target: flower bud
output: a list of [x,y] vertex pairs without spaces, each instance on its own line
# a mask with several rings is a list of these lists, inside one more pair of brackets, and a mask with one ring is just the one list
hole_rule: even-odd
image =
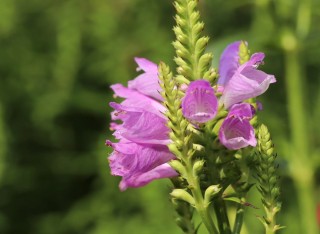
[[186,191],[182,189],[174,189],[170,194],[172,197],[177,199],[182,200],[188,203],[193,206],[195,205],[195,202],[193,197]]
[[220,185],[212,185],[208,187],[205,192],[204,202],[205,206],[209,206],[210,203],[213,197],[214,197],[219,193],[221,189]]
[[196,161],[193,166],[193,172],[194,176],[198,176],[202,170],[205,162],[202,160],[198,161]]
[[185,177],[186,173],[185,168],[179,160],[173,160],[169,162],[170,166],[175,170],[183,177]]

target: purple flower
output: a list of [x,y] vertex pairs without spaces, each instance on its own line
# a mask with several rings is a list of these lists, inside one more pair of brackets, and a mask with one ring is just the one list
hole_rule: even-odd
[[184,116],[191,121],[200,123],[204,123],[214,118],[217,112],[218,102],[213,89],[208,81],[204,80],[197,80],[190,83],[186,91],[186,93],[182,101],[182,111]]
[[159,84],[158,73],[158,68],[156,64],[144,58],[135,58],[135,60],[138,65],[137,71],[143,70],[145,72],[143,73],[133,80],[128,82],[128,88],[136,90],[143,94],[154,98],[158,100],[162,101],[163,99],[160,93],[161,89]]
[[252,55],[249,61],[241,65],[237,62],[234,62],[239,60],[239,48],[240,42],[235,42],[228,46],[222,55],[220,62],[220,79],[217,83],[224,86],[223,94],[221,100],[225,107],[228,108],[234,104],[241,102],[247,99],[259,96],[267,90],[270,84],[276,82],[275,76],[264,73],[263,71],[257,70],[258,65],[262,63],[264,58],[264,53],[256,53]]
[[179,175],[166,163],[171,160],[175,158],[169,151],[167,147],[163,145],[144,145],[138,144],[128,141],[121,141],[118,143],[113,143],[107,140],[107,145],[112,146],[114,151],[109,158],[110,166],[112,175],[123,176],[119,186],[122,191],[126,190],[129,187],[140,187],[145,185],[156,179],[167,177],[173,177]]
[[236,41],[236,42],[229,44],[223,52],[220,59],[219,74],[220,76],[218,81],[218,85],[224,86],[228,82],[235,72],[239,66],[239,47],[241,43],[241,41]]
[[166,126],[166,119],[160,117],[153,113],[138,107],[134,108],[111,102],[110,105],[112,107],[116,110],[115,117],[123,121],[122,125],[118,126],[114,134],[113,135],[118,139],[124,139],[130,140],[137,143],[145,143],[166,144],[170,143],[168,136],[169,130]]
[[248,103],[243,103],[239,104],[234,104],[230,109],[228,115],[228,117],[232,117],[235,116],[244,119],[251,119],[253,116],[255,112],[255,111],[252,106]]
[[178,176],[177,172],[169,166],[168,162],[176,157],[168,150],[167,144],[171,142],[168,135],[169,130],[166,124],[166,118],[163,114],[166,110],[158,100],[162,100],[159,96],[160,87],[158,82],[157,73],[157,66],[153,63],[145,59],[137,58],[136,61],[141,69],[146,72],[129,83],[129,89],[120,84],[116,84],[111,86],[116,96],[120,97],[125,99],[119,104],[111,101],[110,106],[115,109],[111,114],[113,121],[121,121],[111,123],[109,127],[115,131],[113,135],[120,141],[114,144],[107,140],[107,145],[112,146],[114,151],[109,158],[111,172],[113,175],[122,176],[122,180],[119,186],[122,191],[130,187],[141,187],[156,179]]
[[219,131],[219,139],[222,144],[229,149],[235,150],[246,147],[250,145],[252,146],[256,146],[257,142],[255,137],[254,130],[249,121],[253,116],[251,105],[247,103],[243,103],[241,104],[236,104],[231,107],[228,115],[222,124]]

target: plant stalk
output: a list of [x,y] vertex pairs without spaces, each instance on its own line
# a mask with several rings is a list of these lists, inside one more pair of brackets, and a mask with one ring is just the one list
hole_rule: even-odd
[[188,181],[191,191],[195,200],[195,206],[203,222],[207,229],[210,234],[219,234],[219,232],[215,226],[211,217],[209,213],[209,206],[205,205],[203,196],[198,179],[199,178],[194,177],[193,174],[191,162],[188,166],[187,164]]
[[244,216],[244,206],[242,204],[238,204],[237,210],[236,213],[236,217],[233,230],[233,234],[240,234],[243,222]]
[[317,234],[318,230],[315,218],[315,214],[316,204],[314,194],[314,169],[311,162],[308,135],[308,127],[306,117],[307,110],[306,112],[303,90],[303,77],[304,79],[303,65],[299,59],[300,55],[297,47],[290,50],[286,50],[285,59],[286,80],[288,101],[288,109],[291,134],[291,142],[294,147],[293,151],[291,152],[290,171],[297,191],[298,201],[301,217],[297,217],[300,221],[302,225],[302,229],[305,234]]
[[219,229],[221,234],[231,234],[231,230],[229,221],[227,213],[226,205],[224,201],[220,198],[219,198],[214,201],[214,208],[216,213]]

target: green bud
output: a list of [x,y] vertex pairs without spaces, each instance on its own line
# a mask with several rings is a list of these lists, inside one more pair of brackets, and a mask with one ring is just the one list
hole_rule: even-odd
[[175,79],[181,84],[188,84],[191,82],[184,77],[185,76],[178,75],[178,77],[177,75]]
[[184,178],[186,177],[186,170],[182,163],[180,162],[182,161],[177,160],[173,160],[169,162],[170,166],[175,170]]
[[171,152],[175,155],[178,157],[176,158],[182,158],[181,152],[180,152],[175,144],[169,144],[168,147]]
[[[204,23],[202,22],[197,22],[193,27],[192,29],[194,33],[195,31],[195,34],[199,34],[204,28]],[[194,35],[197,36],[199,35]]]
[[191,21],[195,22],[199,20],[200,16],[199,12],[195,11],[197,12],[192,12],[190,16]]
[[244,64],[246,62],[250,59],[250,56],[248,48],[245,42],[243,40],[240,44],[239,49],[239,62],[240,64]]
[[180,69],[184,69],[182,70],[188,69],[188,66],[186,62],[180,57],[175,57],[174,60],[180,67]]
[[202,51],[203,51],[208,43],[209,39],[209,37],[203,37],[199,39],[196,43],[196,50],[201,52]]
[[184,13],[185,9],[185,8],[181,6],[178,2],[174,2],[174,6],[177,12],[177,13],[181,14]]
[[210,186],[206,189],[204,199],[204,203],[206,207],[210,204],[212,199],[219,193],[221,189],[220,185],[212,185]]
[[205,147],[199,144],[193,144],[193,149],[197,151],[205,151]]
[[200,57],[199,62],[199,67],[202,68],[206,68],[211,63],[213,56],[211,53],[206,53]]
[[205,161],[201,160],[197,161],[196,161],[193,166],[193,175],[196,177],[200,174],[203,168]]
[[179,26],[184,27],[186,24],[186,20],[182,19],[181,17],[177,15],[176,17],[176,21]]
[[192,206],[196,205],[195,204],[194,198],[186,191],[182,189],[174,189],[170,194],[172,197],[177,199],[182,200],[188,203]]
[[182,120],[180,124],[180,129],[184,130],[185,129],[186,129],[189,124],[186,120]]

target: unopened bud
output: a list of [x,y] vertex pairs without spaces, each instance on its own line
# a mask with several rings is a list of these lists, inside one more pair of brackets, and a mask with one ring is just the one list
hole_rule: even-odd
[[205,162],[202,160],[198,160],[200,161],[196,161],[193,166],[193,172],[194,176],[198,176],[202,170]]
[[169,162],[170,166],[175,170],[183,177],[185,177],[186,173],[185,167],[182,164],[179,160],[173,160]]
[[188,203],[193,206],[195,205],[195,202],[193,197],[186,191],[182,189],[174,189],[170,194],[172,197],[177,199],[182,200]]
[[175,144],[169,144],[168,147],[171,152],[178,158],[181,158],[181,152],[180,152]]
[[221,188],[219,185],[212,185],[208,187],[205,192],[204,202],[206,206],[209,206],[210,203],[213,197],[214,197],[220,192]]

